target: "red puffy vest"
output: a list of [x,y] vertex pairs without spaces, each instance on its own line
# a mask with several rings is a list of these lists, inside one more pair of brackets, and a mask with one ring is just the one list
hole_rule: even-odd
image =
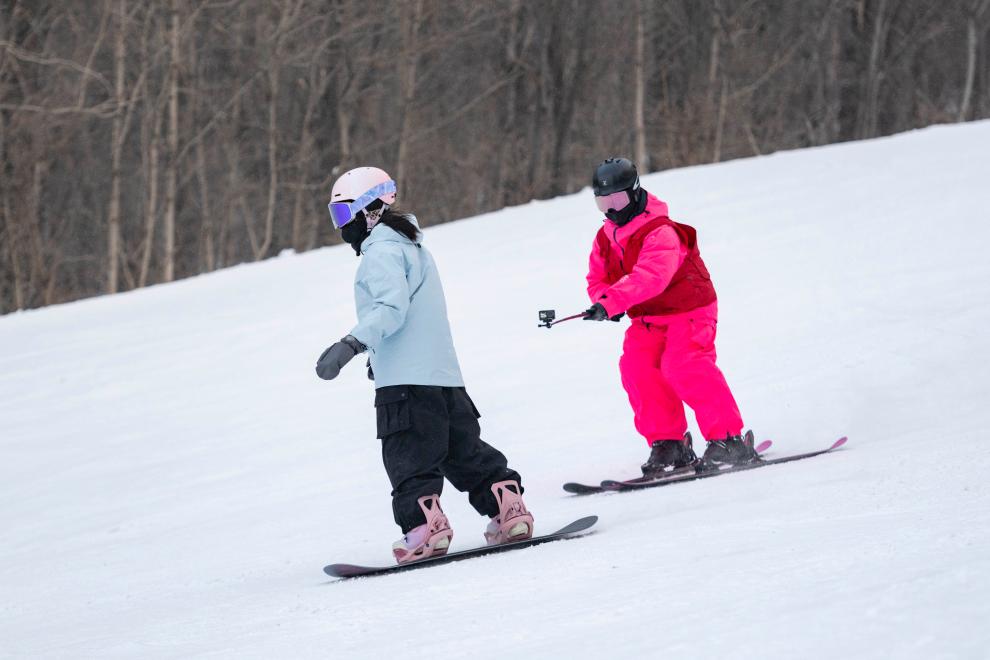
[[605,231],[610,223],[603,225],[596,237],[598,249],[605,262],[607,283],[611,285],[631,272],[637,261],[645,239],[648,234],[662,225],[670,226],[676,231],[682,244],[687,247],[687,255],[665,289],[653,297],[630,308],[627,312],[630,317],[669,315],[688,311],[716,302],[716,294],[708,271],[701,257],[697,244],[696,230],[690,226],[674,222],[663,215],[648,222],[631,235],[623,250],[615,250]]

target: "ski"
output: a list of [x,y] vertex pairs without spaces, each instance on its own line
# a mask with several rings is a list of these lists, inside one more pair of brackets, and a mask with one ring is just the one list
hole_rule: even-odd
[[626,486],[618,490],[618,492],[626,492],[697,480],[731,473],[738,472],[815,457],[832,451],[844,445],[847,441],[847,437],[843,436],[837,440],[829,447],[822,450],[770,459],[761,459],[748,464],[733,466],[725,466],[708,469],[704,469],[699,466],[693,473],[662,479],[647,483]]
[[364,577],[389,574],[448,563],[482,556],[530,547],[553,541],[570,538],[591,528],[598,520],[598,516],[588,516],[574,521],[553,533],[534,537],[529,539],[492,546],[485,546],[428,558],[412,562],[384,567],[370,567],[347,564],[330,564],[323,569],[326,574],[333,577],[344,578]]
[[[679,476],[695,474],[699,468],[699,463],[697,462],[682,468],[678,468],[653,477],[642,477],[624,481],[608,480],[602,481],[601,485],[602,489],[608,491],[621,490],[627,487],[636,487],[653,483],[657,481],[665,481]],[[773,443],[769,439],[759,443],[754,449],[756,453],[761,455],[767,451]]]
[[[622,490],[628,487],[636,487],[660,481],[665,481],[678,476],[693,475],[697,472],[698,463],[686,467],[674,469],[659,476],[647,477],[640,477],[627,480],[603,480],[600,485],[592,485],[575,482],[568,482],[562,485],[564,491],[579,495],[585,495]],[[758,454],[762,454],[772,445],[772,441],[766,440],[758,444],[754,449]]]

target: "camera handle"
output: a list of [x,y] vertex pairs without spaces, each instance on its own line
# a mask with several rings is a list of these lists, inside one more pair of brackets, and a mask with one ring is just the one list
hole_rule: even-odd
[[583,312],[555,320],[555,312],[552,310],[542,310],[540,313],[540,320],[541,322],[538,327],[550,328],[555,325],[566,321],[585,317],[587,312]]

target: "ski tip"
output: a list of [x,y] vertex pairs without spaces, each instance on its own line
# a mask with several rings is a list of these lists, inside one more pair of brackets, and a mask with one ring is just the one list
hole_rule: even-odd
[[368,569],[347,564],[332,564],[324,567],[323,572],[332,577],[343,578],[352,577],[356,575],[359,575],[362,570],[368,570]]
[[848,439],[845,435],[834,442],[832,446],[829,449],[829,451],[836,449],[842,446],[847,442]]
[[551,537],[569,535],[584,531],[590,528],[596,524],[598,520],[598,515],[593,515],[591,516],[587,516],[574,521],[557,531],[557,532],[547,535]]
[[605,491],[600,486],[594,486],[572,482],[564,483],[562,487],[564,491],[572,494],[581,495],[597,494]]

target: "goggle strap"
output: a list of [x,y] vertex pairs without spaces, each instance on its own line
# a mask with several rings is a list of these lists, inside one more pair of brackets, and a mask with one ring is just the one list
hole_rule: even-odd
[[375,186],[350,203],[351,211],[355,215],[376,199],[386,194],[392,193],[396,191],[396,185],[394,181],[390,180]]

